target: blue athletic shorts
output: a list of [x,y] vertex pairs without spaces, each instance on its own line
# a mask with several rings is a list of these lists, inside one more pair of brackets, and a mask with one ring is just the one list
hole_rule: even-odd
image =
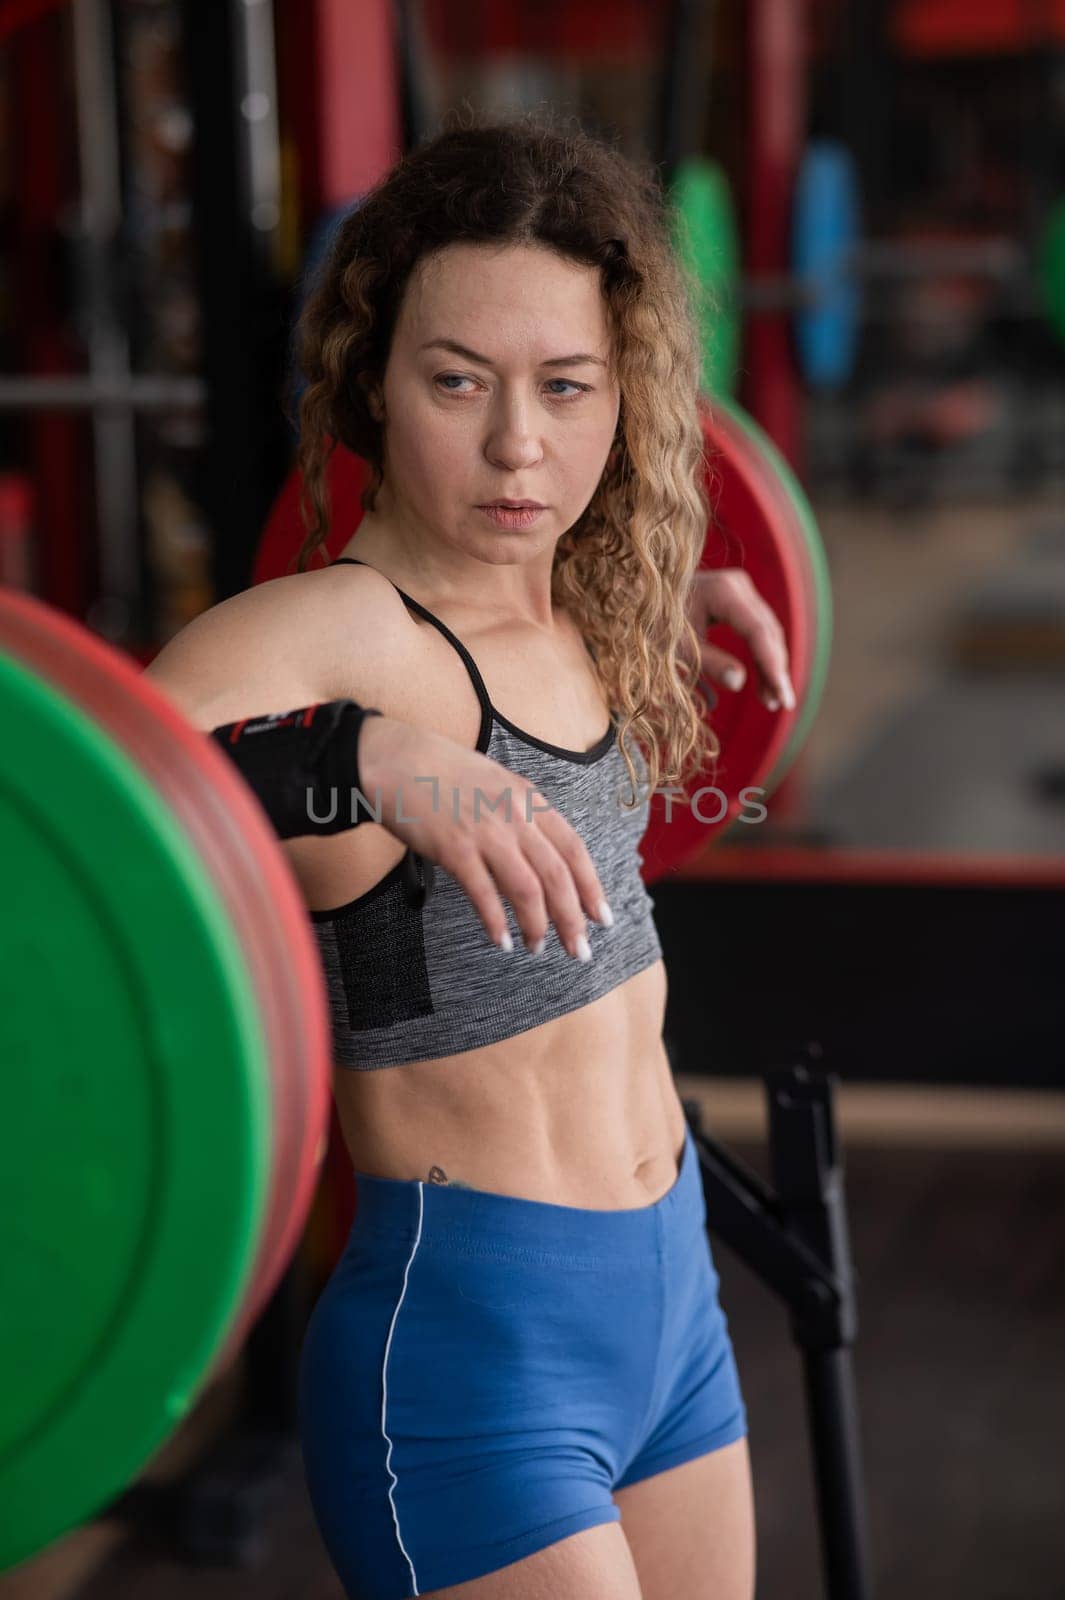
[[573,1208],[481,1191],[357,1175],[357,1213],[345,1251],[315,1308],[305,1338],[300,1367],[300,1432],[309,1490],[320,1532],[350,1600],[399,1600],[482,1576],[588,1527],[621,1519],[612,1491],[729,1444],[746,1434],[746,1415],[705,1228],[705,1209],[698,1155],[688,1131],[676,1184],[650,1206],[621,1211]]

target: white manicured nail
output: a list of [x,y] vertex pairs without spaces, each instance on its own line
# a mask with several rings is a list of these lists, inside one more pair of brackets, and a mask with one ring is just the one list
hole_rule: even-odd
[[783,702],[785,706],[788,710],[795,710],[796,699],[793,687],[789,678],[785,677],[782,688]]
[[542,936],[530,949],[530,954],[535,955],[541,955],[545,949],[546,941],[546,936]]
[[746,675],[743,669],[734,667],[727,670],[723,675],[723,680],[728,688],[734,691],[738,691],[743,687]]
[[582,935],[578,937],[575,946],[575,951],[576,957],[580,962],[585,963],[590,962],[592,958],[592,954],[590,946],[586,936]]
[[612,910],[607,901],[604,899],[600,901],[596,911],[596,919],[603,926],[609,928],[613,927],[615,920]]
[[506,952],[511,952],[513,949],[513,941],[508,929],[504,931],[498,942],[500,949]]

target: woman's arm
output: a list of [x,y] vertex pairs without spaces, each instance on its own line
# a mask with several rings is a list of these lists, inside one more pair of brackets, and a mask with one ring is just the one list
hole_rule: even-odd
[[274,580],[243,591],[200,614],[165,645],[144,671],[194,726],[206,731],[228,723],[334,697],[325,693],[330,619],[324,610],[330,600],[313,573]]
[[[385,714],[366,718],[358,732],[358,784],[388,832],[452,874],[466,892],[493,942],[506,947],[509,937],[501,895],[510,901],[527,947],[535,947],[553,923],[563,944],[576,959],[586,959],[586,916],[607,924],[613,919],[587,848],[572,826],[527,781],[486,756],[447,737]],[[190,721],[202,731],[338,699],[338,663],[343,660],[344,695],[367,707],[382,699],[387,713],[388,678],[403,679],[403,627],[413,626],[392,587],[367,570],[367,582],[328,588],[327,572],[300,574],[256,586],[206,611],[165,646],[146,671]]]

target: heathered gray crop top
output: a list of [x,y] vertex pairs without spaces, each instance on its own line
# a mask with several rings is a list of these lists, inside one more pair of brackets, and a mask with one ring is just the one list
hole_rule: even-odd
[[616,717],[598,742],[585,753],[561,749],[515,727],[493,707],[477,666],[461,641],[420,603],[398,590],[407,607],[437,628],[464,660],[483,712],[476,748],[532,783],[580,834],[590,854],[615,917],[613,929],[588,920],[587,934],[594,959],[582,964],[568,954],[551,924],[541,955],[527,952],[509,902],[504,900],[514,951],[506,953],[492,944],[476,911],[453,876],[410,850],[376,885],[344,906],[310,913],[322,954],[332,1016],[334,1061],[360,1071],[447,1056],[502,1040],[589,1004],[661,958],[650,898],[641,881],[638,846],[647,823],[646,764],[635,745],[631,751],[641,785],[640,804],[629,810],[621,802],[632,797],[628,772],[616,739]]

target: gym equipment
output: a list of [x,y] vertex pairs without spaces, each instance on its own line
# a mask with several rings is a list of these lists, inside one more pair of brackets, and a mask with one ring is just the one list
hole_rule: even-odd
[[691,277],[696,298],[695,308],[702,350],[701,389],[709,395],[734,393],[742,334],[734,288],[740,277],[740,249],[738,229],[726,175],[718,164],[695,157],[679,164],[669,188],[674,246]]
[[[195,28],[186,29],[188,105],[196,136],[166,184],[178,183],[191,220],[182,230],[199,274],[198,286],[178,271],[183,324],[195,296],[202,369],[197,375],[136,370],[126,322],[137,283],[120,269],[129,230],[145,263],[153,257],[156,221],[151,204],[123,218],[123,186],[149,186],[154,140],[127,139],[125,98],[116,89],[117,63],[134,55],[156,88],[167,76],[146,64],[132,40],[141,24],[101,2],[71,5],[69,0],[0,0],[0,47],[6,48],[30,115],[12,171],[13,201],[27,238],[23,271],[45,259],[44,234],[56,216],[69,249],[70,279],[55,305],[49,288],[32,297],[21,372],[0,377],[0,410],[27,414],[32,458],[40,464],[41,589],[51,600],[136,649],[146,628],[147,609],[171,588],[168,573],[152,573],[156,551],[143,563],[136,424],[147,415],[193,417],[205,426],[183,431],[188,442],[202,435],[196,490],[207,524],[228,529],[214,557],[212,579],[219,598],[243,588],[284,435],[276,400],[277,349],[270,332],[281,327],[284,294],[281,224],[282,186],[273,6],[208,7]],[[82,435],[74,416],[84,417],[95,474],[96,525],[91,570],[80,560],[74,532],[84,526],[84,508],[64,487],[83,481]],[[70,53],[68,89],[78,138],[68,151],[57,131],[52,83]],[[171,333],[147,294],[142,330],[166,357]],[[198,259],[196,239],[211,239],[216,247],[209,265]],[[27,25],[58,11],[63,28]],[[79,179],[71,205],[70,164]],[[174,218],[164,222],[172,246]]]
[[[302,476],[296,467],[287,476],[270,509],[256,554],[251,581],[256,584],[294,572],[297,555],[305,533],[300,511]],[[330,521],[325,546],[330,561],[337,557],[362,520],[361,494],[370,480],[366,462],[338,445],[329,457],[326,468],[326,488],[330,511]]]
[[844,145],[827,139],[811,142],[799,166],[792,210],[793,269],[790,279],[752,278],[736,288],[741,304],[751,311],[793,310],[796,358],[805,378],[815,388],[838,389],[852,377],[857,362],[862,325],[869,312],[865,304],[865,285],[878,280],[889,283],[964,275],[1026,290],[1031,276],[1023,245],[1011,239],[895,243],[864,240],[861,235],[862,213],[859,178],[854,158]]
[[763,805],[793,762],[816,714],[827,672],[832,626],[831,594],[825,558],[810,507],[792,474],[762,430],[739,407],[717,397],[703,410],[706,480],[713,512],[701,568],[743,567],[784,626],[797,705],[794,711],[769,712],[758,697],[758,675],[747,643],[725,625],[714,636],[743,662],[748,676],[740,693],[721,691],[708,719],[721,745],[721,758],[685,787],[689,798],[708,787],[712,792],[693,807],[655,794],[642,847],[645,881],[652,882],[680,866],[713,837],[748,813],[744,792],[753,787]]
[[302,1231],[324,1149],[331,1067],[327,1013],[318,957],[298,889],[261,809],[226,759],[117,650],[29,596],[0,591],[0,700],[22,745],[0,779],[0,837],[7,896],[0,940],[4,993],[0,1014],[8,1076],[0,1355],[9,1376],[0,1417],[0,1569],[20,1561],[99,1508],[145,1466],[210,1377],[230,1361],[272,1293]]
[[790,1308],[793,1339],[802,1351],[827,1595],[833,1600],[870,1600],[871,1581],[864,1481],[851,1350],[857,1335],[857,1316],[840,1150],[836,1129],[833,1096],[838,1079],[819,1070],[820,1045],[808,1045],[804,1061],[766,1073],[771,1187],[702,1130],[698,1101],[683,1102],[698,1153],[712,1231]]
[[200,411],[206,406],[206,387],[198,378],[140,374],[117,380],[93,379],[74,376],[20,376],[0,378],[0,412],[43,411],[47,412],[88,411],[94,414],[107,411],[169,414]]
[[823,139],[808,146],[798,172],[793,214],[793,259],[796,276],[812,287],[812,302],[799,308],[794,326],[799,365],[812,386],[825,389],[842,387],[855,368],[861,323],[862,299],[860,284],[850,270],[850,256],[860,232],[859,180],[855,160],[843,146]]
[[718,412],[726,412],[733,427],[732,438],[736,451],[747,450],[750,460],[748,475],[756,479],[761,465],[770,468],[768,490],[776,499],[779,519],[774,525],[779,530],[789,526],[796,535],[808,617],[812,618],[813,653],[809,679],[792,724],[790,737],[768,781],[772,788],[780,783],[795,760],[813,724],[821,700],[831,653],[833,617],[831,579],[825,551],[810,503],[791,468],[766,433],[739,406],[724,407],[718,402]]
[[[732,393],[745,317],[785,312],[793,314],[794,354],[803,376],[812,387],[830,390],[845,386],[855,371],[866,308],[865,291],[868,282],[914,280],[959,274],[979,277],[1031,291],[1031,270],[1020,242],[1004,239],[899,244],[863,240],[860,185],[856,162],[844,144],[826,139],[811,142],[800,161],[791,201],[791,275],[744,274],[727,178],[719,166],[699,157],[679,163],[670,192],[679,221],[676,242],[698,285],[696,307],[704,356],[703,385],[709,394]],[[1065,201],[1052,210],[1042,236],[1037,265],[1036,316],[1046,316],[1056,335],[1065,341]]]
[[[742,63],[745,136],[738,157],[737,176],[743,187],[744,271],[756,275],[786,273],[790,268],[790,206],[807,120],[807,10],[778,0],[746,0],[740,50]],[[800,469],[804,451],[801,390],[789,323],[785,316],[750,317],[745,325],[743,402],[790,462]]]

